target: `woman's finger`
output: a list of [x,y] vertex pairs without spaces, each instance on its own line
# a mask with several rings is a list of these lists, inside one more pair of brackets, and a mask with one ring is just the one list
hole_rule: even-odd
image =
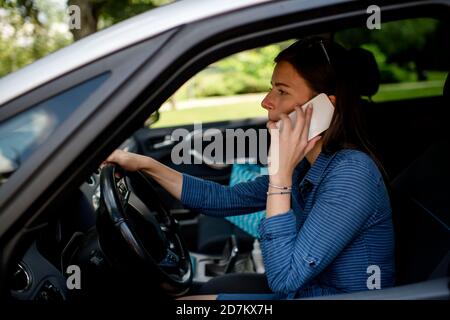
[[120,154],[121,150],[117,149],[113,151],[114,152],[110,154],[106,160],[106,162],[115,162],[113,163],[117,162],[120,157]]
[[276,123],[272,121],[271,120],[269,124],[269,121],[266,125],[267,128],[270,135],[273,137],[275,130],[279,130],[279,129],[276,124]]
[[276,122],[272,121],[268,121],[266,124],[266,128],[269,129],[277,129]]
[[105,162],[114,162],[115,157],[114,156],[112,153],[111,155],[109,155],[107,159],[106,158]]
[[305,149],[304,154],[306,154],[310,152],[314,147],[318,141],[323,137],[321,136],[317,136],[315,137],[309,141]]
[[306,108],[305,115],[305,119],[303,127],[301,133],[301,139],[305,142],[309,141],[308,140],[310,125],[311,120],[313,111],[312,106],[310,103]]
[[281,115],[280,113],[280,118],[281,122],[280,131],[282,127],[287,129],[283,131],[289,130],[288,131],[292,130],[292,124],[291,120],[287,115],[282,113]]
[[294,108],[296,112],[296,118],[294,130],[294,133],[297,137],[301,135],[305,120],[305,114],[302,108],[298,106],[297,106]]

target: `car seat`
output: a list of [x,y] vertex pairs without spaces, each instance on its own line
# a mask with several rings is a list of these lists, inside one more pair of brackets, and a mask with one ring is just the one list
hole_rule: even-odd
[[[447,136],[436,137],[436,141],[416,160],[392,181],[392,205],[395,236],[396,264],[396,279],[397,285],[412,283],[440,277],[449,276],[450,246],[450,204],[448,200],[450,193],[450,143]],[[449,101],[449,76],[444,87],[444,99]]]

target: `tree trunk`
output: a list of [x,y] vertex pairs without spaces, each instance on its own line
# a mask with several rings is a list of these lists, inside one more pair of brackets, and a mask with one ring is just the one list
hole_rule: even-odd
[[76,41],[97,31],[97,26],[98,20],[99,10],[104,1],[92,0],[68,0],[68,6],[75,5],[80,8],[80,29],[74,28],[70,30],[73,35],[75,41]]

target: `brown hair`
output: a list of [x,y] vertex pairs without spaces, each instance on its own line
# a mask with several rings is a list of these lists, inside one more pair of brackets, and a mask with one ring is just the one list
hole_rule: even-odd
[[321,37],[310,37],[296,42],[279,53],[275,59],[276,63],[283,61],[289,62],[304,79],[316,94],[323,93],[336,96],[336,107],[331,124],[322,137],[324,152],[332,153],[345,148],[356,149],[366,153],[374,160],[387,183],[389,177],[378,159],[367,137],[361,112],[360,98],[358,89],[357,78],[354,74],[355,67],[348,51],[337,43]]

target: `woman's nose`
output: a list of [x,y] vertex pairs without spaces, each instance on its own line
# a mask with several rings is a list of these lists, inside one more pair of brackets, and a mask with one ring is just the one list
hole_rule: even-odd
[[268,110],[272,110],[274,108],[273,104],[270,100],[269,98],[269,94],[267,94],[263,100],[262,99],[261,105],[264,109]]

